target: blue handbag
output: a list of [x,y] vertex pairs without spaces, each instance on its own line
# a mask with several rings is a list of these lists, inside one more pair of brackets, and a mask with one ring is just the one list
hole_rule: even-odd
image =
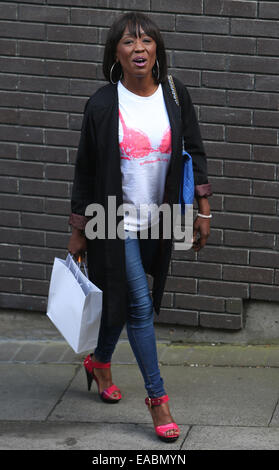
[[192,162],[192,158],[189,153],[187,153],[183,148],[182,154],[184,161],[183,171],[181,184],[179,198],[179,203],[181,206],[181,213],[185,215],[185,205],[193,205],[194,199],[194,179]]
[[[181,213],[185,215],[185,204],[192,205],[194,201],[194,191],[195,187],[193,170],[192,159],[191,155],[185,150],[184,145],[184,137],[183,139],[182,156],[184,160],[180,190],[179,195],[179,203],[181,206]],[[175,102],[179,107],[179,101],[174,82],[172,76],[168,74],[168,79],[169,83]]]

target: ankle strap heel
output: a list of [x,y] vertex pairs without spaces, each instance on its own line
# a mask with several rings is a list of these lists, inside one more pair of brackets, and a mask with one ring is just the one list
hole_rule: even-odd
[[153,406],[158,406],[169,401],[169,399],[168,395],[163,395],[165,396],[153,398],[147,397],[145,400],[146,405],[151,408]]
[[106,369],[111,367],[111,363],[110,362],[106,363],[104,363],[97,361],[92,361],[92,365],[94,368],[101,369]]
[[[109,387],[104,390],[100,394],[99,387],[99,381],[94,373],[94,369],[108,369],[112,366],[110,362],[104,363],[97,361],[92,360],[92,354],[89,354],[84,360],[84,366],[86,374],[88,386],[88,392],[91,388],[92,380],[95,380],[98,388],[98,392],[100,397],[104,402],[109,403],[117,403],[122,397],[120,390],[117,386],[113,384]],[[117,392],[117,396],[116,398],[114,392]]]
[[[174,422],[163,425],[154,426],[157,435],[162,441],[167,442],[173,442],[177,440],[180,434],[180,430],[176,423]],[[145,400],[146,405],[148,406],[149,410],[151,410],[153,406],[158,406],[169,401],[169,399],[168,395],[163,395],[165,396],[153,398],[147,397]]]

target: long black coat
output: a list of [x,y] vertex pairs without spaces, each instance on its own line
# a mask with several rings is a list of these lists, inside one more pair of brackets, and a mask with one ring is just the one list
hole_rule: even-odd
[[[92,203],[100,203],[104,208],[107,215],[108,196],[116,196],[116,209],[123,204],[122,181],[118,133],[119,115],[117,85],[109,84],[102,87],[87,100],[85,107],[77,156],[71,202],[72,213],[69,222],[72,226],[83,229],[88,220],[85,216],[85,208]],[[172,143],[172,150],[170,164],[165,186],[164,202],[168,203],[171,207],[179,202],[179,192],[182,175],[183,162],[182,155],[182,136],[184,136],[185,148],[192,156],[195,184],[195,198],[211,195],[211,186],[207,178],[207,162],[193,105],[187,89],[179,80],[174,77],[176,87],[180,103],[180,108],[175,102],[167,80],[162,84],[163,94],[170,122]],[[103,292],[103,314],[109,325],[123,325],[127,315],[127,291],[125,265],[125,241],[119,237],[115,239],[101,239],[87,240],[87,257],[89,277]],[[153,264],[146,272],[153,276],[153,287],[152,294],[154,311],[159,314],[163,293],[171,256],[173,241],[173,229],[171,239],[164,239],[160,236],[158,252],[154,258]],[[124,216],[117,216],[117,226]]]

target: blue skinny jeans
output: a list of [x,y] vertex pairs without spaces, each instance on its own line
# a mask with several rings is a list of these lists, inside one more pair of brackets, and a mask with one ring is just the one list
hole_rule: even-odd
[[[158,248],[158,240],[149,238],[145,239],[140,238],[139,232],[131,232],[125,230],[127,238],[125,240],[126,270],[128,289],[128,316],[126,324],[127,333],[130,344],[143,377],[146,390],[150,398],[160,397],[166,394],[158,365],[156,342],[154,327],[154,314],[152,300],[149,291],[148,283],[145,270],[152,261],[153,256]],[[123,327],[108,327],[102,318],[97,346],[94,352],[96,360],[103,362],[110,362]]]

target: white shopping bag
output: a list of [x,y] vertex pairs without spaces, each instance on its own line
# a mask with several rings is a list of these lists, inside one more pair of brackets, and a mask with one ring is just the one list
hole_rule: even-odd
[[80,268],[80,264],[76,263],[69,253],[66,260],[55,258],[52,271],[49,289],[47,315],[76,353],[84,352],[95,348],[97,344],[102,310],[102,291],[89,280],[86,269],[84,264],[86,275],[83,274]]

